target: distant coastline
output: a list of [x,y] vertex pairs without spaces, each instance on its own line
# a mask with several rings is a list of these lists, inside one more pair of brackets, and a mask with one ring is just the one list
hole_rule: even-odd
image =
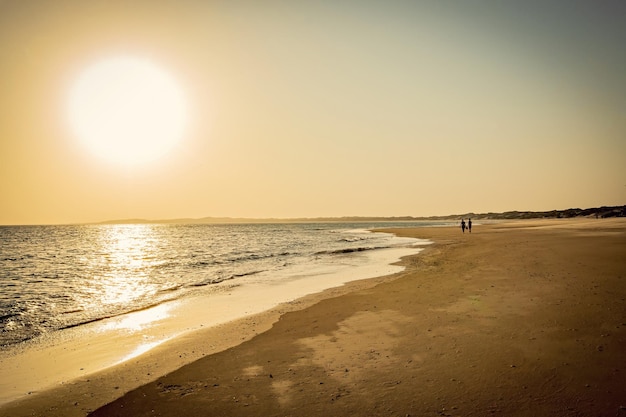
[[470,213],[423,217],[404,216],[380,217],[357,216],[335,217],[295,218],[242,218],[220,217],[186,218],[153,220],[145,219],[121,219],[98,222],[91,224],[229,224],[240,223],[245,224],[296,223],[361,222],[394,222],[417,221],[438,221],[455,220],[463,218],[471,218],[477,220],[505,220],[528,219],[546,219],[588,217],[605,218],[626,217],[626,205],[621,206],[605,206],[585,209],[573,208],[563,210],[539,211],[510,211],[499,213],[490,212],[486,213]]

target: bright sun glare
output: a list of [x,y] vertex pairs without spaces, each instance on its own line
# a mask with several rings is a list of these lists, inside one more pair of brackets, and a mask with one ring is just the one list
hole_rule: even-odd
[[173,77],[150,61],[131,57],[116,57],[101,61],[86,69],[78,78],[70,91],[68,113],[70,124],[76,136],[93,153],[111,162],[131,166],[153,161],[163,156],[177,144],[182,137],[187,118],[185,101],[182,91]]

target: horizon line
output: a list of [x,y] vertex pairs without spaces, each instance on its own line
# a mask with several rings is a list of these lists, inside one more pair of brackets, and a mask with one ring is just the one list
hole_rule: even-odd
[[565,218],[590,216],[613,217],[626,217],[626,205],[620,206],[604,206],[582,209],[578,208],[556,209],[545,211],[523,211],[515,210],[500,212],[494,212],[478,213],[470,212],[459,214],[424,216],[328,216],[283,218],[275,217],[263,218],[229,217],[222,216],[218,217],[209,216],[197,218],[145,219],[139,218],[115,219],[100,221],[64,223],[18,224],[4,224],[0,226],[32,226],[95,225],[134,224],[255,224],[288,223],[342,222],[411,221],[449,221],[469,217],[473,217],[478,220],[509,220],[539,218]]

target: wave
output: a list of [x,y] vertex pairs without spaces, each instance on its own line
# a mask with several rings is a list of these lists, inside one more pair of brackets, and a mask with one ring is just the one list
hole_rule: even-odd
[[164,288],[158,290],[157,293],[169,293],[174,292],[178,290],[184,286],[181,284],[177,284],[172,286]]
[[58,328],[58,330],[62,330],[69,329],[84,325],[101,321],[121,316],[128,314],[135,313],[147,310],[151,308],[156,307],[166,302],[172,301],[172,299],[156,302],[145,305],[139,307],[126,310],[122,310],[121,312],[108,314],[80,321],[75,323],[67,324]]
[[13,317],[19,316],[23,313],[7,313],[9,314],[0,315],[0,321],[4,321]]
[[351,243],[366,240],[368,239],[364,237],[351,237],[349,238],[345,238],[339,239],[339,242],[344,242]]
[[219,283],[242,277],[247,276],[255,275],[267,271],[265,270],[256,270],[254,271],[234,274],[223,277],[212,278],[197,282],[192,283],[185,285],[188,287],[202,287]]
[[263,254],[256,253],[238,254],[234,254],[224,259],[219,259],[208,261],[204,260],[191,263],[190,267],[196,268],[200,268],[209,266],[222,265],[228,265],[230,264],[248,261],[255,261],[259,260],[283,257],[298,255],[298,252],[294,252],[284,251],[286,252]]
[[6,256],[0,259],[1,262],[8,262],[21,261],[35,258],[35,256],[31,254],[25,254],[21,256]]
[[85,311],[85,310],[81,308],[76,308],[78,309],[74,309],[60,312],[60,314],[67,314],[80,313]]
[[346,248],[329,250],[319,251],[314,253],[314,255],[339,255],[373,250],[388,249],[388,246],[368,246],[366,247],[362,247]]
[[232,257],[225,260],[224,263],[230,263],[251,260],[270,259],[268,258],[282,257],[296,255],[299,253],[286,251],[285,252],[275,253],[262,254],[256,253],[250,253],[246,255]]

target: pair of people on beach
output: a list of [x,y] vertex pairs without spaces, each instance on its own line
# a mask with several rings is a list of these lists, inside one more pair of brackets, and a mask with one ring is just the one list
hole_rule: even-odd
[[467,226],[464,219],[462,219],[461,224],[461,228],[463,233],[465,232],[466,226],[468,230],[471,234],[472,222],[470,217],[468,220]]

